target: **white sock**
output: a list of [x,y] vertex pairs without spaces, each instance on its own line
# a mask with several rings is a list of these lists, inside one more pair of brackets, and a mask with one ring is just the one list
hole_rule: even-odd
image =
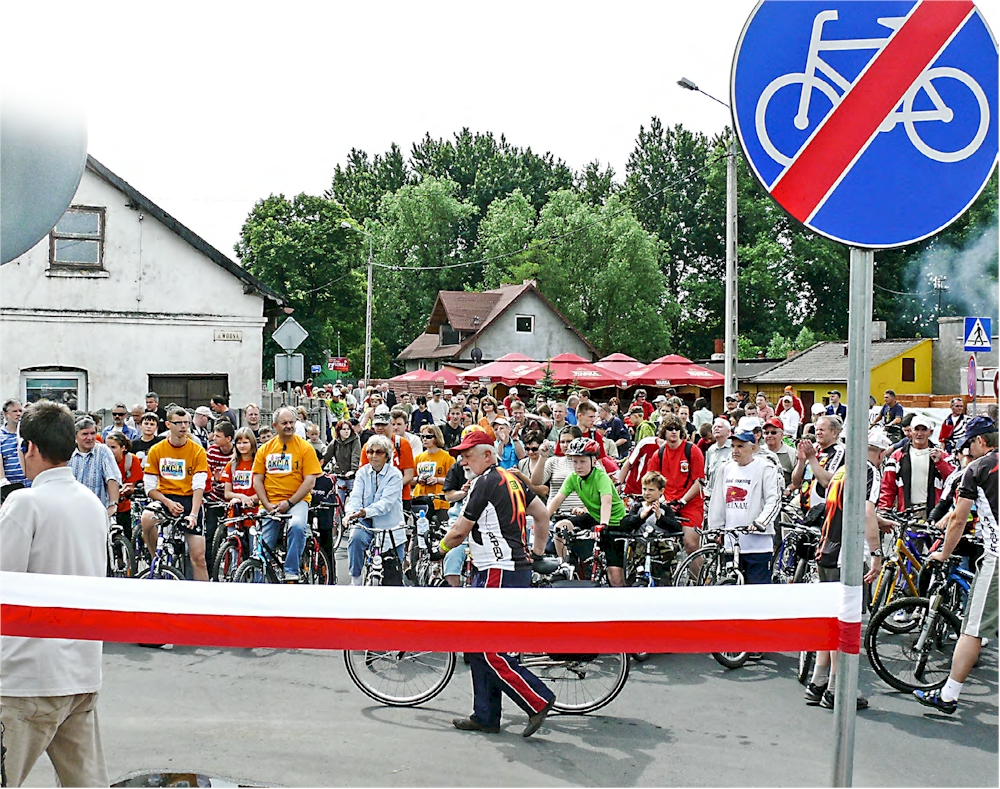
[[954,680],[950,676],[941,691],[941,699],[944,701],[957,701],[964,685],[964,683]]
[[812,674],[811,683],[819,687],[827,684],[829,676],[829,671],[830,667],[828,663],[824,665],[816,665]]
[[827,690],[832,694],[835,692],[836,686],[836,681],[837,677],[836,674],[833,674],[829,677]]
[[351,582],[353,586],[358,586],[362,585],[362,576],[351,576]]

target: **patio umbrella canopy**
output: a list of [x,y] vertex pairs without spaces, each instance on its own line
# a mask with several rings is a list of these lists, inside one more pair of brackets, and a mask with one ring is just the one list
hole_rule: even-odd
[[613,376],[617,378],[616,384],[624,388],[633,385],[624,378],[628,373],[645,366],[643,363],[630,356],[620,353],[616,353],[607,356],[594,363],[597,366],[610,372]]
[[686,358],[675,354],[668,354],[648,364],[625,374],[624,379],[629,387],[635,386],[668,387],[695,386],[705,388],[712,388],[724,385],[725,379],[724,375],[697,364]]
[[491,362],[458,374],[459,382],[479,381],[485,383],[508,382],[512,376],[529,369],[538,363],[534,360],[522,354],[516,353],[509,353]]
[[462,384],[455,372],[444,368],[435,371],[420,369],[396,376],[388,380],[391,382],[403,383],[418,382],[440,382],[449,387],[457,387]]
[[509,384],[535,386],[542,380],[547,366],[551,368],[555,384],[562,386],[577,384],[592,389],[615,386],[619,381],[612,373],[574,354],[567,353],[555,356],[547,362],[540,362],[503,382]]

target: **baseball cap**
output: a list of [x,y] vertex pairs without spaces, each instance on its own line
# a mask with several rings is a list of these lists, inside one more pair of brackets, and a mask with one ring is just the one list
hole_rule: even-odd
[[883,450],[887,449],[892,446],[892,442],[881,427],[873,427],[868,434],[868,445]]
[[789,405],[793,403],[793,398],[789,395],[785,395],[781,398],[782,402],[789,404]]
[[440,388],[434,387],[431,392],[433,395],[442,394],[442,390]]
[[780,419],[776,417],[769,418],[764,424],[765,427],[770,427],[782,430],[784,429],[784,426]]
[[338,387],[333,387],[331,391],[333,395],[340,396],[342,395],[342,390]]
[[794,390],[792,386],[791,385],[787,385],[784,389],[785,392],[793,392]]
[[724,399],[728,402],[736,402],[738,401],[738,397],[734,395],[727,395]]
[[811,413],[815,415],[825,413],[825,406],[821,403],[814,403],[811,407]]
[[929,431],[934,429],[934,424],[932,420],[923,414],[916,414],[912,419],[910,423],[911,429],[920,426],[926,427]]
[[748,432],[752,433],[756,429],[760,429],[762,424],[759,418],[751,416],[745,416],[739,419],[735,432],[737,435],[741,433]]
[[496,417],[493,423],[493,426],[502,425],[510,426],[510,422],[504,417]]
[[509,394],[514,394],[518,393],[518,391],[517,387],[511,387],[509,391]]
[[831,390],[826,393],[829,395],[833,395],[842,396],[841,392],[838,390]]
[[493,446],[494,442],[485,431],[478,429],[473,429],[467,433],[460,443],[451,449],[450,453],[454,455],[478,445],[486,445]]
[[390,424],[390,410],[384,406],[378,406],[375,411],[372,420],[372,424]]
[[969,420],[966,424],[965,436],[962,442],[957,448],[959,450],[963,449],[975,438],[979,436],[997,432],[997,427],[995,422],[987,416],[976,416]]
[[661,394],[654,399],[653,402],[655,404],[659,403],[664,402],[667,400],[666,396]]
[[732,440],[736,440],[756,444],[756,436],[752,430],[736,431],[732,436]]
[[209,407],[205,406],[200,406],[195,409],[195,414],[202,415],[212,417],[213,413]]

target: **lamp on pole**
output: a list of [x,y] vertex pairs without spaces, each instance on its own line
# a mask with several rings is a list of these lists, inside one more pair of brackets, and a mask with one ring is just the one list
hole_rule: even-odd
[[[738,291],[737,268],[737,173],[736,166],[737,144],[734,134],[727,147],[726,229],[725,332],[724,338],[725,351],[724,357],[725,395],[734,394],[738,390],[737,372],[738,346]],[[685,77],[676,82],[681,88],[701,93],[729,110],[729,105],[701,89],[693,82]]]
[[364,365],[364,379],[366,387],[371,385],[371,363],[372,329],[373,281],[373,236],[361,227],[343,220],[340,225],[342,229],[353,229],[367,237],[369,242],[369,252],[367,264],[367,287],[366,310]]

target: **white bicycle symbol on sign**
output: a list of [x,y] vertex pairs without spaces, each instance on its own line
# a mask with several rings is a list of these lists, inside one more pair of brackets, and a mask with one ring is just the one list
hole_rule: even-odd
[[[967,73],[952,67],[927,68],[907,91],[896,110],[890,113],[877,129],[879,133],[892,131],[898,123],[902,123],[911,142],[919,151],[932,160],[949,163],[958,162],[974,154],[982,144],[988,132],[990,116],[988,100],[981,86]],[[809,109],[813,90],[817,89],[831,101],[833,111],[853,84],[820,57],[820,52],[826,50],[850,51],[876,49],[876,58],[890,38],[826,40],[822,38],[823,24],[839,19],[836,9],[819,12],[814,19],[805,70],[801,73],[793,72],[777,77],[764,90],[757,103],[755,118],[757,136],[768,156],[786,167],[792,163],[794,157],[785,155],[771,141],[766,126],[768,104],[778,91],[789,85],[802,84],[797,113],[792,120],[796,129],[805,130],[809,125]],[[979,106],[979,123],[976,133],[968,144],[956,151],[942,151],[929,146],[919,135],[915,124],[936,121],[950,123],[956,115],[945,103],[933,82],[942,79],[953,79],[969,88]],[[903,23],[906,17],[884,17],[877,20],[879,24],[895,32]],[[929,99],[934,109],[914,110],[913,103],[922,90]],[[820,78],[817,73],[824,75],[830,82]]]

